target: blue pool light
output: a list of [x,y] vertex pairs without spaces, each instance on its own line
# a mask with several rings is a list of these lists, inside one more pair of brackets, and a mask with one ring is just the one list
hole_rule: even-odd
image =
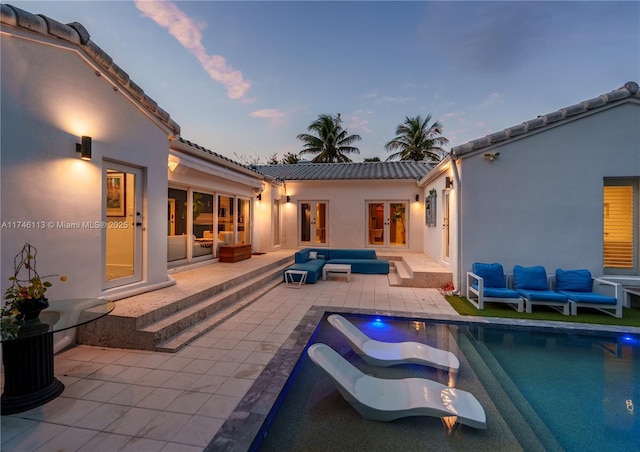
[[640,343],[640,340],[634,336],[626,335],[621,337],[622,341],[626,343],[635,344]]
[[378,317],[377,317],[373,319],[369,323],[372,328],[380,329],[389,327],[389,326],[382,318]]

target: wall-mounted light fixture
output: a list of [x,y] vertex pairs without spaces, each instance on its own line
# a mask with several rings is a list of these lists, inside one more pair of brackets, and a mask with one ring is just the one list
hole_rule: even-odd
[[260,192],[258,195],[257,193],[257,200],[260,201],[261,201],[262,197]]
[[494,153],[486,153],[484,154],[484,158],[490,161],[492,161],[499,157],[500,156],[500,152],[496,152]]
[[419,200],[419,194],[416,194],[415,197],[415,201],[418,202]]
[[445,179],[445,189],[447,189],[448,190],[453,188],[453,180],[451,177],[447,176]]
[[92,154],[92,138],[88,136],[81,136],[81,143],[76,143],[76,152],[80,152],[80,158],[84,160],[91,160]]
[[286,201],[288,204],[291,200],[291,198],[288,194],[286,197]]

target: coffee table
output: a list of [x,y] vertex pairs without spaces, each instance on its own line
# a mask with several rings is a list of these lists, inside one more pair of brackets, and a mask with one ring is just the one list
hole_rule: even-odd
[[329,273],[345,273],[347,276],[347,281],[350,281],[351,275],[351,265],[347,264],[326,264],[323,268],[323,280],[326,280]]
[[[293,288],[299,288],[306,283],[306,280],[308,272],[303,270],[285,270],[285,286]],[[299,276],[299,280],[297,282],[293,276]]]
[[39,318],[29,321],[16,322],[13,318],[2,318],[0,337],[2,344],[2,358],[4,366],[4,391],[1,397],[1,414],[5,415],[22,412],[44,404],[54,399],[64,391],[64,384],[54,377],[53,333],[69,329],[96,320],[112,311],[115,306],[113,302],[101,299],[93,299],[49,300],[49,307],[41,312]]

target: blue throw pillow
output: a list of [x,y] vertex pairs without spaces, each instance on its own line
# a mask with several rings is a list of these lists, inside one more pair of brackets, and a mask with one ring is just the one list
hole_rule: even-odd
[[590,271],[585,269],[575,270],[570,270],[566,271],[559,268],[556,271],[556,290],[559,291],[586,292],[592,292],[592,277]]
[[547,275],[543,266],[524,267],[517,265],[514,268],[514,279],[515,289],[536,290],[548,290]]
[[484,279],[484,288],[506,288],[506,284],[502,265],[498,263],[486,264],[488,263],[472,263],[472,272]]

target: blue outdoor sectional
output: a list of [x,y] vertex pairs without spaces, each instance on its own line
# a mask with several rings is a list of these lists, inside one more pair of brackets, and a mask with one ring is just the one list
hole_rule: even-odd
[[322,278],[322,270],[325,264],[347,264],[351,265],[351,272],[363,274],[389,274],[389,263],[387,260],[378,258],[374,249],[338,249],[316,248],[306,248],[295,253],[294,258],[294,264],[284,270],[296,270],[307,271],[307,276],[306,283],[313,283]]

